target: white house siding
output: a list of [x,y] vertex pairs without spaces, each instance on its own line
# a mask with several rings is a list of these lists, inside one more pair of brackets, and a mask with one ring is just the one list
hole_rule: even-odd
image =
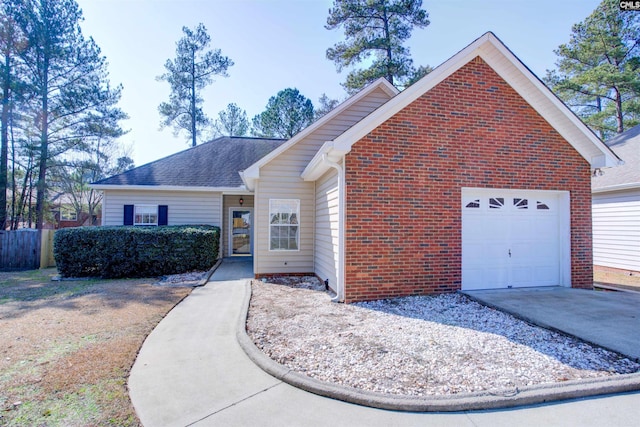
[[113,226],[123,225],[124,205],[146,204],[151,205],[168,205],[168,225],[203,224],[221,226],[221,207],[222,197],[221,193],[211,192],[165,191],[145,191],[105,190],[103,204],[103,225]]
[[332,168],[329,172],[325,173],[316,183],[316,197],[315,202],[316,206],[315,221],[315,272],[322,280],[329,279],[329,286],[336,291],[338,264],[338,251],[339,237],[338,232],[339,222],[338,177],[337,171]]
[[[254,271],[256,275],[276,273],[311,273],[315,271],[314,265],[315,199],[315,183],[303,181],[300,176],[305,167],[325,142],[334,139],[388,100],[390,96],[379,88],[347,109],[337,117],[317,129],[313,133],[281,153],[260,169],[260,177],[255,186],[255,231],[254,251],[256,255],[254,263]],[[269,231],[268,220],[270,199],[300,199],[300,251],[269,251]]]
[[640,189],[624,191],[599,193],[593,195],[592,213],[593,223],[593,256],[595,265],[634,271],[640,271]]

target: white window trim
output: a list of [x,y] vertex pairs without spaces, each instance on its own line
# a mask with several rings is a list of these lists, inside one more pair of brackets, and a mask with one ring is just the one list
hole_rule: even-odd
[[[301,228],[300,214],[301,206],[300,199],[269,199],[268,226],[269,231],[268,242],[269,252],[300,252]],[[294,225],[298,227],[297,232],[297,249],[272,249],[271,244],[271,228],[272,230],[271,218],[273,210],[272,211],[272,206],[274,202],[288,202],[286,203],[295,202],[297,205],[297,210],[296,214],[298,221],[298,223]]]
[[[136,226],[158,226],[159,216],[159,205],[141,204],[135,204],[134,206],[133,219],[133,225]],[[155,223],[140,223],[136,222],[137,212],[138,207],[139,208],[151,208],[155,209],[155,219],[156,219]]]

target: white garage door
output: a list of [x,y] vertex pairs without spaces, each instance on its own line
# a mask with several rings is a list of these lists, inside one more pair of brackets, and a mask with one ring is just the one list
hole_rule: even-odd
[[542,286],[556,286],[562,284],[563,246],[568,243],[568,232],[563,232],[562,210],[566,209],[558,192],[528,191],[490,189],[463,189],[462,196],[462,290]]

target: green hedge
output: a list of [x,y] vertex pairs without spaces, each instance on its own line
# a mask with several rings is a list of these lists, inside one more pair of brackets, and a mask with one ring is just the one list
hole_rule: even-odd
[[99,277],[103,278],[148,277],[209,269],[218,258],[220,234],[220,228],[213,226],[180,226],[142,227],[84,227],[60,229],[54,235],[54,255],[59,274],[64,277]]

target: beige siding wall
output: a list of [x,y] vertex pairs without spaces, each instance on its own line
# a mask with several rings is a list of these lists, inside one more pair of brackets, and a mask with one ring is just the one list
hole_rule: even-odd
[[323,280],[328,279],[330,287],[335,291],[337,287],[338,255],[338,241],[339,212],[338,189],[338,174],[336,170],[332,168],[316,182],[316,195],[315,202],[316,208],[315,219],[315,273]]
[[[241,208],[254,208],[254,195],[223,195],[223,220],[222,235],[223,255],[226,257],[230,255],[229,244],[230,208],[234,207]],[[238,199],[243,198],[243,204],[241,207]],[[253,230],[254,234],[255,230]]]
[[[254,213],[256,226],[254,232],[254,254],[259,253],[254,262],[254,270],[256,274],[285,273],[310,273],[314,272],[313,265],[314,205],[314,182],[304,182],[299,178],[291,177],[287,180],[280,181],[272,179],[259,180],[255,195],[256,200],[260,200],[260,207],[256,206]],[[269,251],[269,199],[300,199],[299,240],[299,250],[283,251]]]
[[168,225],[197,224],[221,225],[221,193],[207,192],[151,191],[141,191],[107,190],[104,195],[103,206],[103,225],[123,225],[124,205],[133,204],[168,205]]
[[[255,200],[256,208],[255,213],[256,225],[254,247],[255,260],[254,265],[254,274],[289,273],[307,273],[314,272],[315,197],[315,182],[304,182],[299,176],[324,142],[334,139],[377,108],[390,98],[387,94],[378,89],[347,109],[338,117],[318,129],[306,138],[285,151],[260,169],[260,180],[256,183]],[[300,251],[269,251],[269,234],[268,220],[270,199],[299,199],[301,204],[300,233]]]

